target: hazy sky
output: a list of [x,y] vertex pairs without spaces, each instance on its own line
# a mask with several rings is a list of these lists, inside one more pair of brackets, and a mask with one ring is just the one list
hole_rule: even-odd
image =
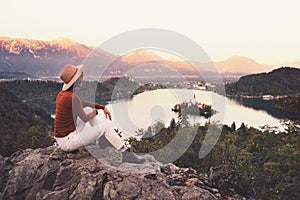
[[142,28],[159,28],[171,30],[187,36],[201,46],[215,62],[223,60],[233,55],[239,55],[248,56],[263,64],[278,64],[300,60],[300,1],[296,0],[221,0],[187,0],[183,1],[169,0],[108,0],[104,1],[98,0],[48,0],[0,0],[0,36],[21,37],[32,39],[51,40],[60,37],[67,37],[88,45],[97,46],[113,36],[132,30]]

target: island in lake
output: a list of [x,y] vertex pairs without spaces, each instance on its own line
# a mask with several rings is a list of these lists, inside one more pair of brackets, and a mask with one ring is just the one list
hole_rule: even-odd
[[186,101],[179,104],[176,104],[171,110],[178,113],[182,114],[186,114],[203,116],[207,118],[211,117],[213,115],[218,112],[216,110],[212,109],[212,106],[204,103],[198,102],[197,102],[195,97],[194,96],[194,101],[191,100],[187,102]]

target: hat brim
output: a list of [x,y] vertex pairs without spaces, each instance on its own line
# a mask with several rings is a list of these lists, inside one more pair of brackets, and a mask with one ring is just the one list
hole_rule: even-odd
[[77,69],[76,73],[68,83],[63,85],[62,90],[65,91],[71,87],[81,75],[83,72],[84,65],[82,64],[74,67],[78,68]]

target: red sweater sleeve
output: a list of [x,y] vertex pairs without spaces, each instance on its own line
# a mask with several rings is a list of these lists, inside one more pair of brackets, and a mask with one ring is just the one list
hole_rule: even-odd
[[104,105],[98,104],[92,102],[84,101],[80,101],[82,102],[82,106],[85,107],[87,106],[98,109],[103,109],[106,107]]

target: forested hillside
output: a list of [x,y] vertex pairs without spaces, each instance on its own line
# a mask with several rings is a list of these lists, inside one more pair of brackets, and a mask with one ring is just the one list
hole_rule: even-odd
[[47,113],[54,113],[55,111],[55,102],[56,96],[61,89],[62,87],[62,83],[59,83],[55,81],[45,81],[19,80],[13,80],[15,81],[0,82],[0,86],[1,86],[7,90],[14,94],[24,101],[30,102],[44,108],[49,112]]
[[[87,81],[83,83],[83,85],[81,89],[77,91],[78,95],[83,99],[100,103],[106,103],[104,102],[120,99],[127,99],[138,93],[142,92],[147,89],[147,90],[156,89],[162,86],[153,87],[150,85],[142,85],[127,78],[123,77],[124,78],[112,78],[100,83],[101,82],[91,82]],[[13,81],[6,81],[0,82],[0,86],[1,86],[16,95],[21,99],[35,104],[46,109],[48,113],[55,114],[55,102],[57,94],[60,92],[63,84],[55,81],[24,80],[15,80]]]
[[[178,145],[172,149],[170,147],[160,154],[155,154],[155,151],[163,148],[170,144],[174,137],[178,134],[185,135],[185,139],[192,137],[192,132],[197,131],[193,141],[189,148],[179,159],[175,161],[176,165],[182,167],[191,167],[195,169],[204,176],[207,174],[207,180],[222,192],[235,191],[244,196],[254,199],[298,199],[300,192],[300,181],[299,177],[300,165],[300,121],[287,121],[283,122],[286,128],[286,132],[276,132],[271,127],[267,127],[264,131],[249,127],[243,123],[238,129],[234,122],[230,127],[212,123],[208,123],[203,126],[182,126],[181,120],[176,123],[173,119],[168,128],[163,128],[155,135],[151,134],[151,128],[147,130],[140,130],[139,132],[144,134],[144,138],[141,141],[131,137],[129,141],[135,148],[138,152],[149,153],[153,153],[159,157],[157,159],[169,157],[171,151],[176,151],[180,152],[184,145]],[[199,155],[200,146],[209,146],[209,142],[218,141],[211,152],[205,157],[200,160]],[[221,132],[220,138],[215,134],[210,131],[212,130]],[[152,129],[157,127],[153,125]],[[206,139],[206,143],[202,142]]]
[[268,73],[263,73],[244,76],[240,78],[237,82],[228,84],[225,86],[226,94],[231,95],[235,95],[239,96],[244,95],[250,96],[273,95],[291,95],[300,93],[300,69],[296,68],[286,67],[281,67],[283,68],[276,69]]
[[10,92],[0,87],[0,103],[1,101],[0,110],[0,154],[3,156],[7,156],[19,149],[32,148],[44,147],[52,145],[51,133],[53,124],[53,120],[47,112],[43,109],[32,104],[22,101],[16,96]]
[[[286,111],[299,114],[300,115],[300,95],[296,96],[289,96],[284,98],[276,99],[275,102],[275,108],[284,111]],[[300,116],[298,117],[300,118]]]

